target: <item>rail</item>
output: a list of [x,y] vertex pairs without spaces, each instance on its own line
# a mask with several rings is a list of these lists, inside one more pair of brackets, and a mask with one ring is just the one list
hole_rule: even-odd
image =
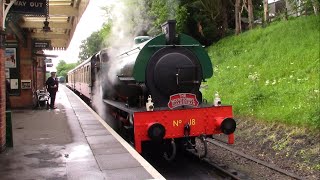
[[272,164],[265,162],[253,157],[236,150],[218,142],[214,139],[205,139],[210,143],[216,145],[227,150],[243,157],[247,159],[257,163],[274,170],[286,175],[293,178],[297,179],[302,180],[303,178],[296,175],[292,173],[282,169],[273,164]]
[[136,47],[136,48],[130,50],[123,53],[117,56],[121,56],[127,54],[125,55],[129,55],[129,52],[131,52],[138,49],[139,51],[140,49],[140,47]]

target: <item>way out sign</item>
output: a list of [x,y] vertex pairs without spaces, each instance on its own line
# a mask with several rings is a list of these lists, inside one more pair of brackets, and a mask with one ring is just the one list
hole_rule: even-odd
[[41,16],[47,16],[48,14],[48,0],[17,0],[10,9],[11,12],[22,14],[36,15]]

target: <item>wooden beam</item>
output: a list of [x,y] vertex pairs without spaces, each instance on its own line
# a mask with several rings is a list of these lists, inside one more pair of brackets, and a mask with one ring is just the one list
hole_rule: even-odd
[[[39,28],[39,29],[43,28],[44,25],[43,22],[35,22],[27,21],[25,22],[21,24],[20,23],[20,27],[25,28]],[[72,25],[70,23],[64,22],[50,22],[49,20],[49,26],[52,28],[70,29],[72,28]]]
[[47,32],[49,33],[32,33],[31,36],[32,38],[45,39],[51,40],[52,39],[64,39],[68,40],[70,38],[69,35],[65,34],[58,34]]
[[65,48],[66,50],[68,42],[66,39],[53,39],[51,42],[51,46],[54,48]]
[[49,5],[60,4],[71,4],[73,0],[68,0],[70,1],[63,0],[59,1],[55,0],[57,1],[49,1]]
[[49,6],[49,16],[78,16],[78,9],[74,8],[70,6]]

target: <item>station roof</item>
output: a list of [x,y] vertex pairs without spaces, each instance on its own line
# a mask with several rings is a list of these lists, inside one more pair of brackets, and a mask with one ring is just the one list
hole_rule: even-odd
[[[50,40],[52,49],[66,49],[70,42],[75,31],[76,27],[90,0],[48,0],[49,6],[48,17],[41,16],[33,16],[21,14],[19,17],[18,24],[19,28],[29,31],[32,39],[41,40]],[[47,28],[45,31],[44,25],[46,21],[49,23]]]

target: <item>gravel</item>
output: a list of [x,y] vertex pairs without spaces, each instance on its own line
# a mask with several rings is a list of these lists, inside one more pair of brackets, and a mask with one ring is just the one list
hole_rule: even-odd
[[[280,124],[260,122],[252,119],[244,118],[238,118],[237,129],[235,135],[235,144],[230,146],[233,148],[263,161],[275,164],[278,167],[295,174],[305,179],[320,179],[319,172],[320,163],[319,148],[319,131],[315,130],[309,130],[305,128],[289,127]],[[237,155],[231,152],[209,143],[208,144],[208,153],[207,158],[211,161],[217,164],[224,164],[227,168],[237,170],[246,175],[246,179],[293,179],[278,172],[251,161]],[[218,135],[213,137],[227,142],[227,137],[224,135]]]

